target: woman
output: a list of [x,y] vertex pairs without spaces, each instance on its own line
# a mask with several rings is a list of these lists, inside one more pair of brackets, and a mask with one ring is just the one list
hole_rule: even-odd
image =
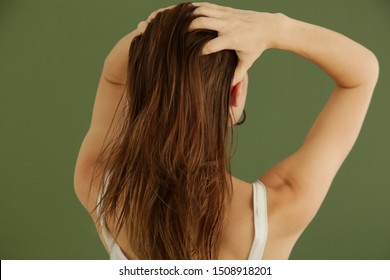
[[[369,105],[378,76],[378,62],[372,52],[355,42],[335,32],[290,18],[285,15],[241,10],[205,3],[187,3],[156,11],[134,31],[121,39],[106,58],[97,94],[91,125],[80,150],[75,172],[75,190],[82,204],[91,214],[101,238],[112,259],[288,259],[294,244],[315,215],[326,195],[334,177],[356,141]],[[299,149],[265,173],[253,185],[230,175],[231,134],[244,111],[248,81],[247,71],[264,51],[275,48],[292,52],[315,63],[335,81],[335,87],[328,100]]]

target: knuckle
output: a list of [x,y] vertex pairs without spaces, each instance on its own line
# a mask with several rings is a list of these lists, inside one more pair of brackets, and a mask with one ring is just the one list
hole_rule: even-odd
[[218,31],[223,34],[225,34],[229,33],[230,30],[232,30],[232,23],[228,21],[226,22],[218,22],[217,27],[218,27]]
[[230,38],[230,43],[232,47],[232,48],[237,49],[239,45],[240,39],[236,36],[234,36]]
[[203,6],[201,6],[196,9],[197,14],[204,14],[206,11],[207,7]]
[[199,18],[195,18],[191,23],[190,25],[192,29],[193,28],[194,29],[198,27],[199,23],[197,22],[199,22]]
[[196,19],[197,23],[198,26],[202,26],[206,25],[206,18],[204,17],[200,17]]
[[212,53],[213,51],[213,44],[209,43],[207,43],[204,47],[204,52],[208,53]]
[[198,18],[198,22],[204,24],[205,22],[205,17],[198,17],[197,20]]
[[137,25],[137,29],[144,29],[142,28],[146,27],[147,23],[146,21],[142,21]]
[[224,8],[225,12],[231,13],[233,10],[233,8],[227,6],[225,7]]

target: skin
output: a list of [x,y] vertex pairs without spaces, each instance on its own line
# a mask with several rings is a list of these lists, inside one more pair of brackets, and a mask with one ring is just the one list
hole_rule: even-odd
[[[205,55],[224,49],[234,49],[239,57],[239,64],[236,70],[233,82],[234,88],[232,95],[231,112],[238,121],[246,102],[248,80],[247,71],[265,50],[275,48],[292,52],[316,64],[335,81],[335,86],[327,102],[309,131],[302,145],[292,154],[277,164],[258,178],[266,185],[268,214],[268,238],[262,259],[287,259],[296,241],[314,217],[322,203],[337,172],[354,145],[362,126],[378,78],[379,68],[375,55],[363,46],[340,34],[324,28],[292,19],[284,15],[240,10],[207,3],[194,3],[197,7],[195,13],[202,16],[192,22],[190,29],[204,28],[218,31],[219,36],[207,44],[203,51]],[[107,57],[99,84],[90,128],[81,147],[76,166],[74,183],[76,192],[81,202],[89,212],[93,209],[100,186],[93,186],[92,194],[88,196],[89,183],[94,165],[99,163],[96,159],[124,87],[128,47],[133,37],[145,30],[147,24],[159,11],[155,11],[146,21],[140,23],[137,29],[120,40]],[[233,176],[233,198],[223,236],[219,259],[247,259],[254,236],[252,194],[252,185]],[[119,234],[118,243],[128,258],[134,258],[125,241],[125,232]],[[114,228],[115,220],[107,224],[108,229]],[[92,218],[96,222],[96,213],[92,212]]]

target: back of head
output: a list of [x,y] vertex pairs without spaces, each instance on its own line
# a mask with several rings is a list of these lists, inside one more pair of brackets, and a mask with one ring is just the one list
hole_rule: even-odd
[[195,7],[186,3],[160,13],[151,21],[143,34],[134,38],[130,47],[128,67],[128,75],[125,105],[126,109],[120,117],[125,119],[118,136],[112,144],[104,171],[110,173],[110,179],[107,183],[107,190],[102,200],[102,215],[107,218],[114,217],[119,221],[117,231],[124,227],[128,233],[129,244],[136,256],[141,259],[214,259],[218,257],[222,228],[231,193],[229,179],[226,172],[230,170],[229,158],[226,153],[228,128],[231,123],[229,111],[230,99],[230,88],[238,58],[235,52],[227,50],[206,56],[202,55],[203,45],[217,36],[217,32],[207,30],[187,31],[191,21],[196,17],[192,13]]

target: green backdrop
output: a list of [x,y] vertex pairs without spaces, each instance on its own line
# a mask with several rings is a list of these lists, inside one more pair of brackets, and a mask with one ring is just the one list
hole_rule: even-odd
[[[152,1],[38,0],[34,1],[0,0],[0,88],[1,92],[0,111],[0,259],[108,259],[95,231],[92,221],[77,200],[73,187],[73,171],[79,147],[89,125],[92,107],[103,60],[117,40],[133,29],[154,10],[179,2],[165,1]],[[321,1],[305,0],[284,1],[278,0],[264,1],[215,1],[215,3],[246,9],[281,12],[298,19],[324,26],[344,34],[365,45],[377,55],[381,68],[380,79],[360,137],[351,153],[340,170],[320,211],[297,243],[291,255],[291,259],[390,259],[390,150],[389,111],[390,33],[390,4],[388,0]],[[297,56],[286,52],[272,50],[265,53],[250,71],[250,82],[247,106],[248,121],[239,129],[239,145],[233,161],[233,174],[247,181],[253,181],[273,165],[294,151],[299,145],[330,93],[332,81],[314,65]]]

